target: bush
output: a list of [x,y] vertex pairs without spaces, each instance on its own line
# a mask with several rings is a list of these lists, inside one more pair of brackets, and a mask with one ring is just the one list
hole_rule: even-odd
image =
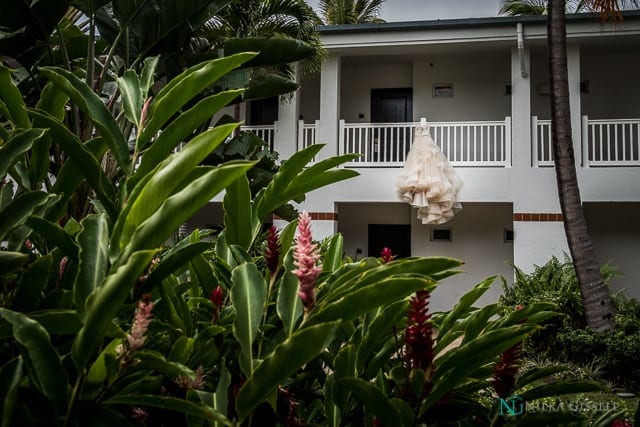
[[[596,359],[602,366],[601,377],[617,386],[637,390],[640,385],[640,372],[633,369],[640,361],[640,304],[637,300],[627,298],[620,294],[612,295],[617,312],[615,317],[616,325],[616,332],[612,334],[600,334],[586,329],[586,325],[579,287],[573,266],[567,256],[563,262],[554,257],[543,266],[535,268],[532,273],[526,274],[516,267],[516,280],[512,287],[503,284],[504,292],[500,302],[504,306],[526,305],[543,302],[554,303],[563,315],[546,321],[543,328],[530,336],[527,342],[525,353],[538,356],[548,357],[563,363],[590,364]],[[606,264],[601,269],[602,277],[607,285],[611,278],[619,275],[616,269]]]

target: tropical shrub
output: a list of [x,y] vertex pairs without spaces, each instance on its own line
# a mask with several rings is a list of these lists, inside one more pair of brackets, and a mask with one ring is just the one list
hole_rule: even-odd
[[[554,257],[542,267],[536,267],[532,273],[526,274],[516,268],[516,279],[512,287],[504,285],[504,293],[500,303],[510,306],[514,304],[528,304],[541,301],[547,301],[556,304],[562,316],[546,321],[543,329],[532,334],[527,341],[527,352],[532,355],[550,358],[562,362],[586,365],[596,360],[601,367],[599,376],[619,387],[636,390],[640,382],[640,378],[632,366],[637,366],[640,349],[640,305],[637,300],[626,298],[622,293],[613,295],[613,300],[617,310],[615,318],[616,330],[613,334],[601,334],[585,329],[584,312],[581,302],[580,293],[572,263],[567,258],[562,262]],[[619,274],[616,270],[608,265],[601,267],[601,273],[606,283]]]

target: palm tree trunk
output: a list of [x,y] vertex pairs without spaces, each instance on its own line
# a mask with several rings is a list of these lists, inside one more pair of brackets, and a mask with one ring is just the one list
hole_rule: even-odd
[[602,278],[586,223],[581,201],[576,172],[573,147],[569,98],[565,14],[566,0],[548,0],[548,22],[547,27],[551,99],[552,139],[559,198],[567,241],[579,283],[588,327],[597,331],[613,330],[615,326],[613,316],[615,309],[607,287]]

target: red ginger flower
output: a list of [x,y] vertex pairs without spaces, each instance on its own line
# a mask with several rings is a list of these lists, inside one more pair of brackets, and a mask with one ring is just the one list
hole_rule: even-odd
[[395,256],[392,252],[388,247],[384,247],[381,252],[381,257],[384,264],[391,262]]
[[626,420],[622,420],[618,419],[619,420],[614,420],[610,425],[610,427],[633,427],[633,425],[630,421]]
[[277,231],[277,227],[271,226],[268,231],[265,254],[266,263],[268,268],[272,275],[277,271],[278,266],[278,262],[281,249],[281,246],[279,242],[279,237]]
[[224,297],[224,291],[222,287],[218,285],[211,293],[210,300],[213,304],[215,306],[213,315],[215,321],[218,319],[220,311],[223,305]]
[[407,314],[407,326],[406,330],[404,356],[408,369],[420,369],[427,370],[432,364],[434,355],[433,352],[433,345],[431,316],[428,310],[428,306],[430,294],[425,290],[420,290],[410,299],[410,308]]
[[322,268],[315,265],[320,258],[316,244],[312,244],[311,220],[309,214],[305,211],[300,214],[298,226],[298,235],[294,252],[294,265],[298,268],[292,272],[299,278],[299,284],[298,295],[301,299],[308,313],[315,305],[315,282]]
[[[514,389],[516,376],[518,372],[518,364],[521,348],[521,343],[518,343],[501,354],[500,359],[495,366],[492,380],[490,381],[494,389],[500,398],[505,398],[509,396]],[[518,304],[515,309],[517,311],[521,310],[525,306]]]

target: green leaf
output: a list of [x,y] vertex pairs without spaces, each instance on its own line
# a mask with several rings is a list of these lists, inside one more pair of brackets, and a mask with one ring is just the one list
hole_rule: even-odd
[[115,198],[116,191],[103,169],[100,162],[86,146],[82,144],[79,138],[75,135],[62,123],[43,112],[35,110],[29,110],[30,114],[48,127],[50,135],[54,138],[55,142],[61,146],[69,156],[72,163],[82,174],[93,189],[113,220],[117,219],[117,209],[115,204],[116,196]]
[[134,175],[130,179],[128,183],[129,188],[134,188],[141,179],[155,168],[160,163],[180,144],[186,141],[192,134],[194,129],[196,129],[204,123],[211,120],[211,116],[234,99],[238,97],[241,91],[228,91],[207,97],[200,101],[194,106],[181,114],[176,118],[166,127],[149,148],[145,150],[139,167]]
[[13,335],[15,339],[21,346],[21,352],[24,358],[29,361],[32,369],[28,371],[32,382],[53,404],[58,411],[62,411],[65,406],[67,395],[68,378],[62,364],[61,358],[52,344],[48,333],[38,322],[21,313],[12,311],[4,308],[0,308],[0,315],[13,326]]
[[78,267],[78,271],[73,289],[73,298],[80,317],[84,318],[86,298],[95,290],[105,277],[108,267],[108,257],[109,233],[107,219],[105,215],[89,215],[81,221],[82,230],[77,237],[77,241],[79,246],[78,259],[79,263]]
[[31,191],[22,194],[15,198],[0,212],[0,240],[2,240],[15,228],[25,223],[26,219],[31,216],[38,207],[45,205],[58,198],[59,196],[52,194],[48,194],[41,191]]
[[252,244],[252,228],[248,225],[252,224],[251,193],[248,179],[246,175],[237,179],[228,187],[223,200],[225,233],[227,244],[232,245],[239,245],[247,251]]
[[[39,99],[36,105],[37,109],[45,112],[59,121],[63,121],[65,114],[65,106],[69,98],[66,94],[57,88],[53,83],[49,82],[45,86]],[[41,127],[35,119],[34,121],[34,127]]]
[[437,368],[434,372],[432,379],[434,386],[431,392],[421,406],[420,413],[423,413],[449,391],[466,381],[473,373],[484,365],[492,361],[504,351],[523,340],[528,333],[535,329],[535,325],[522,324],[491,331],[466,344],[460,346],[449,351],[435,361]]
[[134,252],[122,266],[104,279],[102,284],[96,288],[87,300],[86,307],[85,324],[73,341],[71,352],[72,359],[79,371],[83,371],[93,356],[95,350],[101,342],[110,322],[115,318],[123,303],[129,294],[132,286],[140,275],[148,266],[156,251],[152,250]]
[[126,118],[137,127],[139,127],[143,103],[143,96],[139,79],[137,73],[133,70],[129,69],[124,72],[123,76],[117,78],[117,84],[121,94],[122,106]]
[[149,292],[164,279],[177,271],[183,266],[196,257],[211,247],[211,243],[203,241],[190,244],[177,250],[161,260],[148,276],[143,285],[143,292]]
[[339,322],[331,322],[316,325],[298,331],[274,348],[273,352],[267,356],[248,379],[238,393],[236,401],[236,408],[240,421],[246,419],[257,406],[267,399],[270,394],[276,390],[279,385],[285,382],[288,377],[305,364],[317,356],[328,344],[333,337]]
[[402,419],[398,410],[395,406],[375,385],[360,378],[338,378],[337,383],[349,389],[365,406],[371,412],[385,425],[394,426],[401,426],[405,424],[399,423]]
[[159,55],[154,57],[149,57],[145,58],[142,70],[140,76],[140,90],[143,98],[146,98],[149,90],[153,86],[154,80],[154,74],[157,66],[159,62]]
[[[55,309],[49,309],[47,310],[31,313],[30,312],[29,317],[41,324],[50,335],[75,335],[82,326],[82,324],[75,310]],[[11,336],[11,329],[9,324],[0,325],[0,339],[4,339]]]
[[104,103],[94,91],[75,75],[69,71],[56,67],[44,67],[40,69],[42,74],[67,94],[72,101],[84,112],[98,130],[106,142],[121,168],[126,175],[130,175],[132,168],[129,152],[128,144],[115,119]]
[[[13,83],[11,76],[11,70],[0,63],[0,99],[5,104],[10,115],[8,118],[13,123],[15,127],[27,129],[31,127],[28,116],[26,112],[25,106],[22,95],[17,87]],[[0,177],[4,175],[4,173],[0,173]]]
[[0,403],[0,411],[1,415],[0,424],[1,427],[10,427],[16,424],[12,422],[13,413],[18,398],[20,387],[20,383],[23,373],[23,360],[21,356],[20,356],[6,363],[0,370]]
[[52,254],[48,254],[38,258],[30,265],[28,270],[20,275],[18,280],[13,299],[13,303],[12,310],[28,313],[36,309],[41,297],[41,293],[48,283],[53,260]]
[[42,129],[29,129],[20,132],[0,146],[0,178],[4,178],[10,169],[27,151],[31,149],[35,141],[36,141],[43,137],[46,131]]
[[223,414],[210,407],[185,400],[180,398],[173,397],[139,394],[119,394],[104,401],[103,405],[122,405],[128,407],[134,406],[158,408],[164,410],[172,411],[204,418],[208,420],[220,423],[227,426],[233,425]]
[[354,290],[335,301],[329,302],[321,306],[317,305],[304,322],[303,327],[315,324],[339,319],[350,320],[379,307],[384,306],[405,298],[419,290],[427,289],[432,290],[436,284],[433,280],[425,277],[393,277],[389,278],[382,278],[378,281]]
[[161,204],[179,188],[186,178],[202,160],[229,135],[236,126],[236,124],[216,127],[197,136],[178,153],[171,157],[159,167],[150,179],[138,191],[134,190],[131,195],[127,205],[118,220],[115,226],[114,236],[119,236],[119,244],[122,249],[128,242],[135,229],[157,211]]
[[533,369],[529,370],[522,374],[517,377],[515,387],[516,390],[520,388],[528,385],[533,383],[538,380],[549,377],[556,374],[569,371],[571,368],[567,366],[563,365],[551,365],[549,366],[537,367]]
[[130,243],[119,257],[119,263],[127,260],[131,253],[137,250],[157,247],[164,243],[171,234],[183,223],[197,212],[218,193],[253,166],[253,163],[241,161],[227,163],[214,168],[207,168],[207,173],[189,184],[186,188],[168,198],[133,234]]
[[344,239],[342,234],[338,233],[332,237],[327,250],[324,256],[323,261],[323,272],[332,272],[336,270],[342,266],[343,255],[344,251]]
[[251,375],[255,369],[252,349],[252,345],[257,335],[267,297],[267,284],[254,263],[244,263],[233,269],[232,274],[232,285],[230,297],[236,313],[233,325],[233,333],[241,346],[240,363],[241,367],[247,376]]
[[283,328],[287,337],[291,336],[294,332],[303,313],[303,303],[298,295],[299,281],[296,275],[291,272],[296,269],[293,263],[293,250],[289,250],[284,261],[285,272],[281,276],[279,283],[279,288],[277,298],[276,306],[278,317],[283,321]]
[[87,373],[86,380],[81,392],[81,398],[84,400],[95,400],[102,391],[105,384],[109,383],[115,372],[119,367],[119,361],[116,360],[118,347],[122,345],[123,339],[114,339],[109,343],[93,362]]
[[242,53],[236,55],[204,62],[189,68],[173,79],[161,89],[150,107],[148,119],[138,139],[138,143],[141,148],[160,130],[163,125],[189,101],[194,97],[230,71],[256,55],[252,53]]
[[229,371],[223,363],[221,369],[219,381],[216,388],[213,405],[216,410],[222,413],[226,413],[228,408],[228,393],[229,387],[231,383],[231,376]]
[[466,317],[469,310],[476,301],[490,288],[496,277],[492,276],[482,281],[460,298],[458,303],[454,307],[445,317],[439,326],[439,334],[443,335],[447,333],[454,323],[462,317]]
[[567,394],[585,393],[592,392],[606,391],[607,389],[606,385],[594,381],[582,380],[564,380],[564,381],[540,385],[519,394],[522,399],[528,402],[538,399],[548,397],[554,397]]
[[193,351],[195,339],[184,336],[180,336],[174,343],[169,354],[168,359],[170,361],[179,363],[186,364],[190,356]]
[[26,221],[26,225],[43,237],[45,240],[49,249],[57,247],[66,255],[72,259],[77,259],[79,249],[71,235],[66,231],[57,225],[43,218],[35,216],[31,216]]
[[181,296],[178,296],[174,288],[168,279],[160,282],[159,289],[162,300],[161,303],[165,307],[168,312],[169,319],[167,320],[172,326],[188,336],[191,336],[192,326],[192,321],[188,306]]
[[394,327],[404,315],[408,308],[408,302],[403,300],[389,305],[389,306],[379,309],[372,321],[369,323],[363,338],[358,348],[357,361],[358,372],[363,369],[368,359],[372,357],[394,332]]
[[315,50],[303,41],[283,38],[251,37],[238,37],[225,40],[224,45],[224,53],[227,56],[243,52],[259,52],[261,53],[244,64],[244,67],[258,67],[292,63],[306,58],[314,54]]

